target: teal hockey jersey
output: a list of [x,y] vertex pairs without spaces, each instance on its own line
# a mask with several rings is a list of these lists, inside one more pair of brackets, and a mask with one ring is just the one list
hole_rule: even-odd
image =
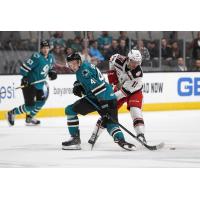
[[106,82],[104,77],[99,70],[95,65],[89,63],[83,62],[80,67],[76,73],[76,77],[77,79],[82,85],[85,91],[85,95],[86,95],[90,98],[96,99],[99,100],[109,100],[116,99],[116,97],[113,90],[111,85]]
[[[53,55],[49,53],[47,58],[44,57],[42,53],[36,52],[29,59],[25,60],[25,61],[20,68],[20,74],[23,76],[27,76],[30,83],[41,80],[45,79],[47,77],[49,70],[53,68],[55,62],[54,59]],[[38,83],[34,85],[37,89],[42,89],[44,85],[44,82],[40,83]]]

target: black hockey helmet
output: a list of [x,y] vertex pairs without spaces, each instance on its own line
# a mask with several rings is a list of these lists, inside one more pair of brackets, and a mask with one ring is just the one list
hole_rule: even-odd
[[48,41],[46,40],[44,40],[40,42],[40,48],[46,47],[50,47],[50,45]]
[[67,56],[67,62],[70,62],[74,60],[80,61],[79,60],[81,61],[81,58],[79,54],[77,53],[72,53],[71,55]]

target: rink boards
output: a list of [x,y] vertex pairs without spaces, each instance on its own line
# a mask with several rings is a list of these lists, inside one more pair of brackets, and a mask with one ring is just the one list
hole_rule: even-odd
[[[200,104],[199,100],[200,94],[200,72],[182,72],[178,73],[144,73],[143,85],[144,99],[144,103],[143,110],[146,111],[177,110],[196,109],[200,109]],[[73,84],[76,79],[75,75],[58,75],[57,80],[53,81],[49,81],[50,92],[49,97],[45,105],[43,110],[37,116],[43,117],[64,116],[64,108],[68,105],[79,99],[78,97],[74,96],[72,92],[72,88]],[[16,106],[23,104],[23,98],[22,93],[19,88],[19,90],[15,90],[16,87],[20,85],[21,76],[17,75],[0,75],[0,119],[5,119],[5,111],[9,110]],[[124,105],[119,112],[126,112],[126,105]]]

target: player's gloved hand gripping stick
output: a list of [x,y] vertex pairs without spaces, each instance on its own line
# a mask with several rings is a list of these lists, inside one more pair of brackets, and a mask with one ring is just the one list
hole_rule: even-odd
[[82,96],[85,92],[84,93],[84,89],[82,85],[79,81],[75,81],[73,85],[73,93],[75,96],[82,97]]
[[[28,85],[32,85],[46,81],[46,79],[41,79],[43,80],[39,80],[31,83],[25,83],[24,85],[24,83],[20,86],[15,88],[15,90],[24,88],[30,86]],[[4,91],[0,93],[1,94],[5,93],[7,91]]]
[[48,79],[41,79],[43,80],[39,80],[31,83],[26,82],[26,80],[24,80],[24,84],[22,81],[22,85],[18,87],[17,87],[14,89],[18,89],[26,87],[30,85],[32,85],[46,81]]
[[[44,79],[39,80],[31,83],[29,83],[27,77],[23,77],[21,82],[21,86],[14,88],[17,89],[21,89],[25,87],[29,87],[27,86],[32,85],[43,82],[47,80],[46,78]],[[55,80],[57,78],[57,74],[56,71],[52,70],[51,71],[50,70],[48,74],[49,76],[49,80]]]
[[[156,150],[160,149],[164,147],[164,143],[163,142],[157,145],[152,145],[152,146],[145,143],[138,138],[127,129],[122,125],[114,119],[108,114],[107,113],[107,117],[115,123],[117,124],[130,135],[140,143],[148,149],[151,150]],[[84,98],[99,111],[101,111],[100,107],[97,105],[90,99],[86,96]]]

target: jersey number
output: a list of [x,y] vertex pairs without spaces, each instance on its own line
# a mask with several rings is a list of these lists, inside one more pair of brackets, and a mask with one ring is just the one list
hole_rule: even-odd
[[137,86],[138,82],[136,81],[134,81],[132,85],[132,87],[136,88],[135,87]]
[[45,77],[47,76],[49,69],[49,65],[48,64],[44,66],[42,71],[41,74],[42,75]]
[[94,69],[96,69],[98,76],[99,80],[102,81],[105,79],[104,77],[98,68],[94,66],[96,65],[92,64],[91,63],[91,67]]
[[96,68],[98,74],[99,80],[103,81],[104,79],[104,77],[98,68]]
[[33,64],[33,60],[29,59],[28,58],[27,62],[30,66],[31,65]]

